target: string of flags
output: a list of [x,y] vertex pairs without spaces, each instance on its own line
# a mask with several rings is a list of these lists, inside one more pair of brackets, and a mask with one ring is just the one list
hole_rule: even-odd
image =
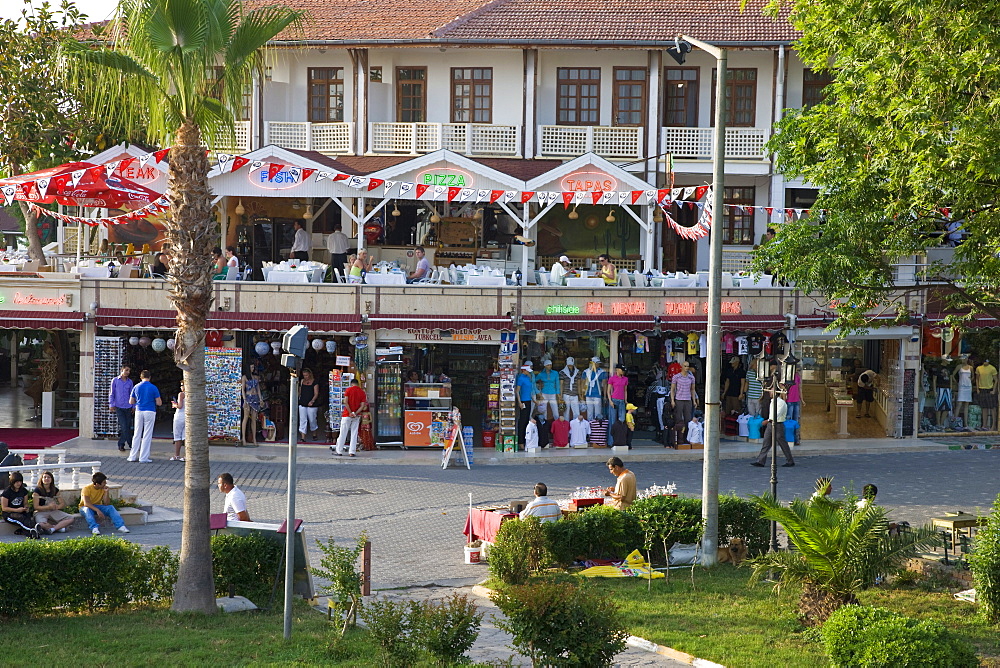
[[66,215],[46,209],[32,202],[26,202],[30,209],[38,216],[47,216],[52,217],[65,223],[76,224],[84,223],[90,226],[120,224],[137,220],[169,210],[169,201],[165,196],[137,210],[116,216],[92,218]]

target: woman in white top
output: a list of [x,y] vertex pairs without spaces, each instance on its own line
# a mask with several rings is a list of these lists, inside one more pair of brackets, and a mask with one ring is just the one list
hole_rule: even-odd
[[180,386],[180,390],[177,396],[171,403],[175,411],[172,425],[175,454],[169,461],[185,461],[181,454],[181,449],[184,445],[185,435],[185,402],[184,383],[182,379]]

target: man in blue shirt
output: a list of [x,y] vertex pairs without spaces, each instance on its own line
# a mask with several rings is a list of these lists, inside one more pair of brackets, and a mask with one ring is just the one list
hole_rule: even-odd
[[149,370],[143,370],[140,375],[141,382],[133,388],[129,399],[130,403],[136,407],[135,426],[132,442],[140,446],[133,448],[127,460],[131,462],[151,463],[150,450],[157,407],[163,404],[158,389],[150,381],[151,376]]
[[525,364],[521,367],[521,371],[516,380],[516,390],[518,402],[518,418],[517,427],[518,441],[523,445],[525,442],[525,432],[530,419],[532,403],[536,390],[534,379],[531,374],[532,368],[530,364]]
[[535,380],[540,389],[541,396],[537,399],[539,414],[548,417],[547,411],[551,408],[553,420],[557,419],[559,414],[558,399],[560,393],[561,385],[558,373],[552,369],[552,360],[545,358],[543,361],[544,370],[535,376]]
[[120,375],[113,379],[109,394],[109,408],[116,413],[119,429],[118,450],[123,451],[131,448],[134,425],[133,417],[135,408],[128,402],[135,383],[129,378],[130,372],[130,367],[126,365],[121,367]]

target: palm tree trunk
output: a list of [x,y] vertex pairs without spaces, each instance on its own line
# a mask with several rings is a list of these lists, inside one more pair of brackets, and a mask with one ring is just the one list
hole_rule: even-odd
[[175,145],[170,150],[167,194],[171,205],[167,228],[171,246],[170,289],[169,298],[177,310],[175,361],[184,370],[186,450],[180,565],[172,609],[181,612],[192,612],[217,613],[213,578],[209,520],[210,500],[210,482],[205,372],[205,325],[212,301],[210,259],[214,226],[211,214],[211,193],[207,184],[208,160],[200,141],[200,128],[188,120],[178,131]]

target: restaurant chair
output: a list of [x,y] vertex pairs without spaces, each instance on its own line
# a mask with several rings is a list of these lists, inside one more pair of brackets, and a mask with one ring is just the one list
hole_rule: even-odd
[[449,268],[449,272],[450,282],[453,285],[459,285],[458,276],[458,272],[456,267],[452,264]]
[[37,273],[39,269],[40,265],[40,261],[36,260],[30,260],[25,262],[22,266],[22,272],[32,272]]
[[227,267],[227,273],[225,279],[227,281],[235,281],[240,279],[240,270],[236,267]]
[[623,270],[618,272],[618,278],[617,285],[623,287],[633,287],[630,280],[630,276],[627,270]]
[[551,287],[550,278],[549,273],[540,269],[538,272],[539,284],[543,287]]

